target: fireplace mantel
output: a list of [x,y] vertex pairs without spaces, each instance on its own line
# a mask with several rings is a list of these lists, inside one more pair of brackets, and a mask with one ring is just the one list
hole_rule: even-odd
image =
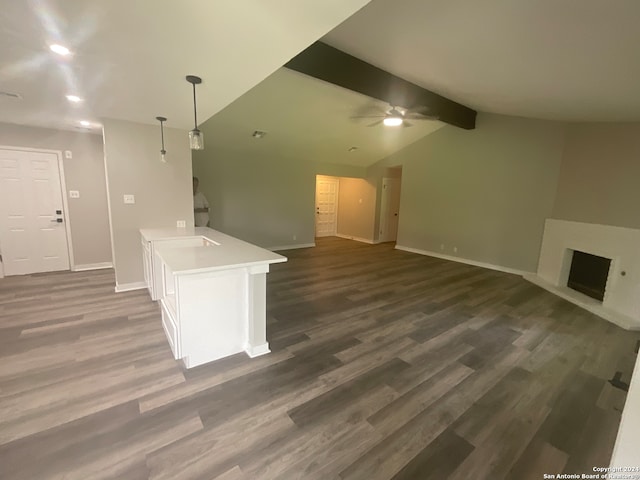
[[[618,227],[552,219],[546,221],[537,274],[525,275],[526,279],[597,315],[626,329],[640,330],[640,230]],[[567,282],[573,250],[580,251],[611,259],[611,264],[605,292],[604,300],[600,302],[567,287]]]

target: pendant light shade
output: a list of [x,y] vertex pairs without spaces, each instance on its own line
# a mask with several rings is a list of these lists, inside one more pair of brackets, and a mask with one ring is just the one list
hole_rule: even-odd
[[196,91],[196,85],[202,83],[202,79],[199,77],[193,75],[189,75],[185,77],[187,81],[192,84],[193,90],[194,121],[194,129],[189,132],[190,149],[195,150],[204,150],[204,137],[202,132],[198,129],[197,116]]
[[193,150],[204,150],[204,138],[202,133],[199,129],[195,128],[189,132],[189,136],[190,148]]
[[167,119],[168,118],[159,116],[155,118],[160,122],[161,136],[161,148],[160,152],[161,154],[160,158],[161,162],[166,163],[167,163],[166,157],[166,153],[167,153],[165,149],[164,142],[163,124]]

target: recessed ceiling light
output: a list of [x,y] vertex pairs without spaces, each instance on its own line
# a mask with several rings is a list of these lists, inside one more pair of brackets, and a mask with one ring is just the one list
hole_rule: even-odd
[[82,101],[82,98],[78,97],[80,96],[72,95],[66,95],[67,100],[71,101],[69,102],[77,103]]
[[89,121],[83,120],[79,122],[81,126],[88,127],[92,124]]
[[49,46],[50,50],[62,56],[66,56],[70,55],[71,52],[68,48],[58,44],[53,44]]

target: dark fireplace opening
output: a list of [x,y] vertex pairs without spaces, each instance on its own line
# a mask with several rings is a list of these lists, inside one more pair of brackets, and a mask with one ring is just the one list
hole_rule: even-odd
[[573,254],[567,286],[592,298],[603,301],[611,260],[606,258],[579,251],[574,251]]

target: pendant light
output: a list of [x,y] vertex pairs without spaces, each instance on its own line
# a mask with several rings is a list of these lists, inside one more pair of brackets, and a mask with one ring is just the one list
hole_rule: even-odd
[[189,132],[190,148],[193,150],[204,150],[204,138],[202,132],[198,128],[197,119],[196,96],[196,85],[202,83],[202,79],[199,77],[193,75],[189,75],[185,77],[187,81],[192,84],[193,88],[194,119],[194,129]]
[[167,163],[166,157],[166,153],[167,153],[165,149],[164,142],[163,123],[167,121],[167,119],[168,118],[159,116],[155,118],[160,122],[161,136],[161,151],[160,149],[161,156],[160,158],[162,163]]

